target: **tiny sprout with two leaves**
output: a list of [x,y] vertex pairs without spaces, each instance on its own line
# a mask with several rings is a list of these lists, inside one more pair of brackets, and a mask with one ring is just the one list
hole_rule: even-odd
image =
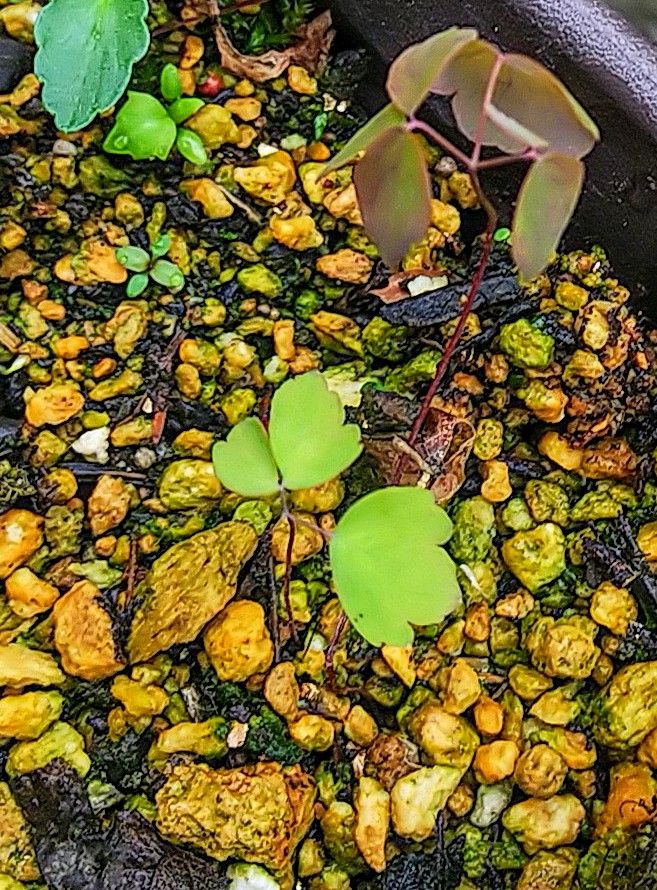
[[[457,606],[461,598],[454,564],[442,546],[451,538],[452,522],[428,490],[394,485],[365,495],[347,509],[332,533],[329,546],[330,565],[341,606],[356,630],[373,645],[410,645],[413,640],[413,625],[423,626],[440,621]],[[227,489],[249,498],[282,496],[285,515],[294,523],[285,505],[285,493],[324,484],[348,468],[360,455],[362,448],[359,426],[345,422],[345,413],[338,396],[330,391],[322,375],[314,370],[282,383],[272,398],[268,429],[256,418],[246,418],[233,428],[225,441],[216,443],[212,452],[216,475]]]
[[129,280],[125,291],[129,297],[136,297],[143,293],[149,283],[149,276],[157,283],[175,292],[181,290],[184,285],[185,279],[181,270],[173,262],[161,259],[168,251],[171,246],[171,237],[166,234],[160,236],[151,244],[150,253],[140,247],[132,246],[117,248],[115,252],[118,262],[130,271],[135,273]]
[[196,165],[207,164],[208,158],[202,139],[194,132],[180,125],[205,105],[202,99],[182,96],[182,86],[176,67],[171,63],[167,63],[162,70],[160,80],[161,94],[168,104],[167,107],[155,97],[143,92],[129,91],[127,100],[118,113],[114,125],[103,142],[104,150],[111,153],[128,155],[137,160],[156,158],[166,161],[174,145],[185,159]]

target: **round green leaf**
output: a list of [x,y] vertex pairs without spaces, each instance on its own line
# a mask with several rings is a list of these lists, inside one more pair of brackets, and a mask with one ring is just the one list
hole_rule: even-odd
[[143,273],[139,273],[134,275],[130,278],[126,287],[126,293],[128,297],[135,297],[144,292],[148,284],[148,275]]
[[178,125],[194,114],[205,105],[202,99],[189,97],[177,99],[168,109],[168,113],[172,119]]
[[129,81],[133,64],[144,56],[148,48],[150,36],[146,23],[148,0],[51,0],[38,15],[34,30],[38,50],[34,64],[35,73],[43,84],[42,99],[45,106],[54,116],[57,127],[66,132],[76,131],[87,125],[98,112],[103,112],[112,107],[123,93]]
[[202,140],[195,132],[180,127],[177,132],[176,143],[176,147],[179,153],[187,160],[196,165],[201,165],[207,163],[208,156]]
[[454,563],[442,547],[451,534],[452,526],[447,514],[436,504],[432,494],[424,489],[408,487],[390,487],[370,493],[351,506],[340,520],[330,543],[330,559],[334,582],[342,607],[356,630],[370,643],[377,646],[384,644],[406,646],[413,643],[413,625],[423,626],[440,621],[457,607],[461,599]]
[[278,388],[272,399],[269,428],[272,452],[280,470],[285,489],[298,490],[319,485],[337,476],[355,461],[361,452],[360,429],[356,424],[345,424],[345,413],[338,395],[330,391],[323,376],[317,371],[312,371],[286,381]]
[[247,418],[233,428],[225,441],[218,442],[214,445],[212,455],[215,472],[222,485],[229,490],[246,497],[262,497],[274,495],[279,489],[278,473],[267,434],[262,423],[257,418]]
[[127,100],[118,113],[113,127],[108,134],[102,147],[107,151],[118,154],[129,155],[137,161],[156,157],[164,161],[168,156],[176,138],[176,126],[169,116],[165,107],[156,98],[145,93],[129,91]]
[[173,263],[165,260],[158,260],[153,266],[150,271],[151,277],[158,283],[173,290],[180,290],[184,285],[184,276],[180,269]]
[[176,66],[171,63],[166,63],[162,69],[160,77],[160,88],[163,98],[168,102],[174,102],[180,98],[182,94],[182,86]]
[[430,220],[431,185],[426,160],[417,136],[400,127],[382,133],[368,149],[355,168],[354,181],[366,232],[376,245],[383,259],[391,270],[397,267],[411,245],[426,234]]
[[126,247],[117,248],[115,252],[118,262],[130,271],[139,272],[145,272],[150,263],[150,258],[148,253],[141,248],[133,246],[124,246]]
[[548,153],[533,163],[524,180],[518,196],[513,222],[512,253],[522,276],[530,281],[543,271],[557,247],[577,204],[583,184],[585,172],[584,163],[575,157],[556,153]]
[[166,234],[160,234],[150,247],[152,257],[157,259],[165,255],[171,246],[172,240],[170,235]]
[[365,150],[383,133],[394,127],[398,127],[405,122],[405,115],[393,104],[388,104],[369,120],[326,165],[321,172],[325,175],[336,170],[354,160],[360,152]]
[[426,99],[432,89],[434,83],[450,60],[466,45],[478,37],[476,29],[452,27],[406,49],[391,64],[387,81],[387,91],[393,103],[410,117]]

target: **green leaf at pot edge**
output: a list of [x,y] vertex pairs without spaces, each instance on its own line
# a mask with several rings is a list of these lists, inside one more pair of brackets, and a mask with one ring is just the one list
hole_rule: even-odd
[[280,470],[284,487],[290,490],[306,489],[321,484],[337,476],[355,461],[362,451],[359,426],[345,423],[345,413],[337,394],[330,392],[323,376],[317,371],[311,371],[286,381],[276,391],[272,400],[269,427],[269,433],[273,455]]
[[171,246],[172,240],[170,235],[166,234],[161,234],[154,241],[150,248],[152,257],[156,259],[165,255]]
[[368,149],[356,166],[354,173],[354,182],[366,232],[377,247],[383,259],[391,270],[397,267],[411,245],[426,234],[430,220],[431,185],[426,162],[418,137],[400,127],[383,133]]
[[171,63],[166,63],[162,69],[160,76],[160,90],[163,97],[166,101],[171,103],[179,100],[182,95],[182,86],[176,66]]
[[227,439],[214,445],[212,455],[215,472],[222,485],[229,490],[247,497],[262,497],[274,495],[279,489],[278,471],[270,446],[269,439],[262,423],[257,418],[247,418],[236,425],[229,433]]
[[434,84],[447,64],[464,46],[478,37],[478,32],[471,28],[460,28],[455,26],[428,38],[407,48],[391,64],[387,81],[387,91],[393,103],[410,117],[425,100],[431,91]]
[[165,260],[159,259],[153,266],[150,271],[150,275],[157,283],[174,290],[178,290],[184,286],[184,276],[180,269],[173,263]]
[[323,176],[353,161],[360,152],[366,150],[376,138],[393,127],[397,127],[405,122],[405,116],[394,104],[388,104],[369,120],[327,164],[322,171]]
[[129,155],[137,161],[155,157],[166,161],[176,138],[176,126],[169,116],[165,107],[154,97],[142,92],[128,91],[128,99],[117,114],[114,125],[108,134],[103,144],[104,150],[112,153]]
[[130,246],[116,248],[115,254],[118,262],[130,271],[139,272],[145,272],[150,263],[150,257],[148,253],[140,247]]
[[202,140],[195,132],[180,127],[177,132],[176,141],[176,147],[181,156],[190,162],[196,165],[202,165],[208,162],[208,156]]
[[524,180],[519,193],[513,220],[512,254],[522,276],[528,280],[535,278],[547,266],[576,207],[584,181],[585,169],[582,161],[574,157],[553,152],[545,155],[533,163]]
[[148,284],[148,275],[144,273],[139,273],[134,275],[130,278],[126,287],[126,293],[128,297],[136,297],[144,292]]
[[456,608],[461,600],[455,565],[442,546],[451,534],[452,526],[447,514],[436,504],[432,494],[424,489],[408,487],[389,487],[370,493],[351,506],[340,520],[330,543],[330,560],[333,577],[342,607],[356,630],[372,645],[412,645],[414,633],[411,625],[425,626],[440,621]]
[[[148,0],[51,0],[38,15],[34,30],[38,50],[34,63],[35,73],[43,84],[42,99],[45,106],[54,116],[57,127],[66,132],[76,131],[87,125],[97,113],[111,108],[123,93],[129,81],[134,63],[145,55],[151,38],[146,23]],[[75,71],[75,85],[71,84],[71,71]]]
[[202,99],[190,97],[178,98],[168,109],[168,113],[172,119],[178,125],[194,114],[205,105]]

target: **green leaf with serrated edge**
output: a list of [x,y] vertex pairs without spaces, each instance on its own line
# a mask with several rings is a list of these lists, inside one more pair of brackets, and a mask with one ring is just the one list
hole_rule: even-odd
[[530,281],[541,273],[550,260],[577,205],[584,181],[585,169],[582,161],[569,155],[548,153],[533,164],[525,177],[518,196],[512,227],[512,254],[522,276]]
[[87,125],[98,112],[104,112],[114,105],[127,87],[134,63],[145,56],[151,37],[146,23],[148,0],[51,0],[39,13],[35,24],[34,35],[38,50],[34,63],[34,71],[43,84],[42,99],[45,106],[54,116],[57,127],[64,132],[76,131]]
[[152,257],[157,259],[165,255],[171,246],[172,242],[171,236],[167,234],[160,234],[153,243],[150,248]]
[[160,90],[164,99],[171,103],[179,100],[182,95],[182,86],[176,66],[171,63],[166,63],[162,69],[160,77]]
[[104,150],[113,153],[131,156],[134,160],[142,160],[156,157],[164,161],[169,154],[176,138],[176,126],[169,116],[165,107],[156,98],[145,93],[129,91],[127,100],[116,116],[115,123],[103,143]]
[[169,106],[168,111],[169,115],[176,124],[180,124],[203,107],[205,103],[201,99],[189,97],[179,99]]
[[355,629],[372,645],[412,645],[414,633],[411,625],[423,626],[440,621],[457,607],[461,599],[455,565],[442,546],[451,536],[452,525],[445,511],[436,504],[432,494],[424,489],[408,487],[389,487],[370,493],[351,506],[340,520],[330,543],[330,561],[334,582],[342,607]]
[[196,165],[201,165],[208,162],[208,155],[202,140],[196,133],[188,129],[180,128],[177,133],[176,142],[176,147],[179,153],[188,161]]
[[323,376],[317,371],[312,371],[286,381],[277,389],[272,399],[269,427],[269,433],[273,455],[280,470],[285,488],[291,490],[305,489],[321,484],[337,476],[355,461],[361,452],[360,429],[356,424],[345,424],[345,413],[337,393],[330,392]]
[[214,469],[217,477],[225,488],[246,497],[264,497],[274,495],[279,489],[278,470],[271,450],[268,436],[262,423],[257,418],[247,418],[236,425],[229,433],[227,439],[214,445],[212,454]]
[[148,285],[148,275],[144,273],[139,273],[134,275],[130,278],[126,287],[126,293],[128,297],[135,297],[143,293]]
[[124,246],[126,247],[117,248],[115,252],[118,262],[130,271],[139,272],[145,272],[150,263],[150,257],[148,253],[141,248],[133,246]]
[[321,175],[325,175],[338,169],[354,160],[360,152],[365,151],[377,137],[391,128],[403,124],[405,120],[404,114],[393,104],[388,104],[367,122],[363,127],[359,129],[343,148],[324,167]]
[[452,27],[404,50],[392,63],[389,70],[387,82],[387,91],[392,102],[408,116],[412,116],[419,106],[424,102],[431,91],[434,83],[450,60],[467,44],[477,38],[478,33],[475,29]]
[[431,207],[431,186],[426,160],[418,137],[400,127],[383,133],[368,149],[356,166],[354,173],[354,182],[366,232],[377,247],[383,259],[391,270],[397,267],[411,245],[425,235],[429,226]]
[[164,286],[174,289],[180,289],[184,284],[184,276],[180,269],[173,263],[165,260],[158,260],[153,266],[150,271],[151,277],[158,283]]

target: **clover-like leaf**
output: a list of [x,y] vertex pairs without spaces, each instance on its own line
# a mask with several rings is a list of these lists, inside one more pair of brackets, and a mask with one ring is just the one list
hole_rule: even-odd
[[133,64],[144,56],[148,48],[150,37],[146,21],[149,6],[147,0],[51,0],[38,15],[34,30],[35,40],[39,49],[34,62],[35,73],[43,83],[42,98],[45,106],[54,116],[57,127],[66,132],[78,130],[87,125],[98,112],[103,112],[112,107],[123,93],[129,81]]
[[116,249],[115,253],[118,262],[130,271],[138,272],[142,272],[146,271],[150,263],[150,258],[148,253],[140,247],[132,246],[124,246]]
[[182,95],[182,86],[176,66],[172,63],[166,63],[162,69],[160,77],[160,90],[164,99],[170,103],[180,99]]
[[432,90],[434,84],[453,57],[461,51],[464,46],[477,38],[478,34],[475,29],[452,27],[406,49],[391,63],[387,81],[387,91],[393,103],[407,115],[411,116],[424,101]]
[[105,150],[112,153],[130,155],[135,161],[156,157],[162,160],[167,159],[176,138],[176,125],[169,116],[165,107],[154,97],[143,92],[128,91],[128,99],[117,114],[114,125],[108,134],[103,144]]
[[186,97],[178,99],[171,104],[168,109],[168,113],[172,119],[178,125],[190,117],[203,107],[205,104],[202,99],[191,97]]
[[522,185],[518,197],[513,222],[512,253],[522,276],[529,280],[535,278],[545,268],[557,246],[578,202],[584,179],[585,170],[583,161],[570,155],[548,153],[532,164]]
[[399,127],[406,120],[404,115],[394,104],[388,104],[369,120],[326,165],[321,172],[325,175],[342,167],[354,160],[360,152],[365,151],[379,136],[393,128]]
[[179,153],[187,160],[194,164],[199,165],[207,163],[208,159],[208,155],[202,140],[197,133],[185,128],[179,128],[177,132],[176,143],[176,147]]
[[178,290],[184,286],[184,276],[180,269],[174,263],[164,260],[157,260],[150,271],[151,277],[158,283],[173,290]]
[[129,298],[136,297],[143,293],[147,288],[149,279],[147,273],[139,273],[134,275],[130,278],[126,287],[126,293]]
[[357,631],[370,643],[377,646],[384,644],[406,646],[413,643],[413,625],[424,626],[441,620],[458,606],[461,596],[454,563],[442,546],[451,536],[452,525],[445,511],[437,505],[431,493],[424,489],[408,487],[391,487],[374,491],[359,500],[349,508],[339,522],[330,543],[330,561],[337,592],[344,611]]
[[280,469],[284,487],[290,490],[304,489],[321,484],[335,477],[355,461],[361,452],[360,429],[356,424],[345,424],[345,412],[338,396],[329,390],[324,377],[317,371],[312,371],[284,382],[275,393],[272,399],[269,427],[271,446],[276,463]]
[[382,133],[368,149],[355,168],[354,181],[366,232],[374,242],[387,265],[392,269],[397,267],[411,245],[426,234],[430,220],[431,185],[425,156],[418,137],[402,128],[395,128]]
[[264,497],[274,495],[279,488],[278,470],[272,453],[267,433],[262,423],[257,418],[247,418],[235,426],[228,435],[227,439],[214,445],[212,454],[215,473],[226,489],[247,497]]

